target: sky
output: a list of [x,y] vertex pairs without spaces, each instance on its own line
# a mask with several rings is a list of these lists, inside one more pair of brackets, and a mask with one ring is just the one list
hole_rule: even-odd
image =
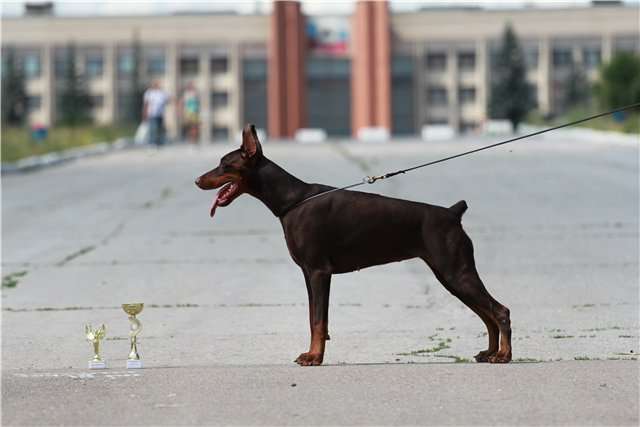
[[[260,12],[265,13],[269,12],[271,7],[271,0],[238,0],[234,1],[190,0],[179,1],[161,0],[109,0],[97,1],[65,0],[54,2],[55,14],[61,16],[130,15],[171,14],[183,12],[197,12],[204,13],[208,12],[233,11],[244,14]],[[568,7],[585,6],[590,4],[590,0],[532,0],[524,1],[508,0],[504,1],[494,0],[478,0],[474,1],[462,0],[390,0],[391,10],[398,12],[415,10],[425,6],[432,7],[459,6],[479,6],[489,8],[550,7]],[[351,13],[355,2],[351,0],[302,0],[303,9],[306,14],[346,14]],[[23,13],[25,0],[0,0],[1,12],[2,16],[18,16]],[[625,2],[640,5],[640,0],[629,0]]]

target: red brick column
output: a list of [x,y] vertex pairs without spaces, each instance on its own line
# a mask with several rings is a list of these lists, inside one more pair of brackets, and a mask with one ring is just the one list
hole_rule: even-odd
[[390,32],[389,11],[387,1],[358,1],[352,23],[352,126],[352,135],[357,135],[358,129],[362,127],[379,126],[391,129],[390,45]]
[[305,65],[307,43],[304,25],[304,17],[301,12],[300,2],[295,1],[275,1],[273,7],[268,54],[268,133],[270,137],[280,138],[285,137],[292,137],[297,129],[304,127],[307,119]]

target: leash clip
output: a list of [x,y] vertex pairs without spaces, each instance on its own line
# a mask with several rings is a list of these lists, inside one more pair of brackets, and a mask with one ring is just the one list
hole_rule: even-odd
[[363,178],[363,182],[365,183],[372,184],[376,182],[378,180],[383,179],[386,177],[382,175],[378,176],[366,176]]

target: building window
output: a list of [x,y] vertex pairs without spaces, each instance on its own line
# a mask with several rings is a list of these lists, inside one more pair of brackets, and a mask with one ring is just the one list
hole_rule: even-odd
[[198,74],[199,70],[199,59],[196,57],[184,57],[186,58],[181,58],[180,63],[180,70],[181,74],[186,75],[194,75]]
[[476,56],[474,52],[463,52],[458,54],[458,69],[465,71],[471,71],[475,69]]
[[436,106],[444,106],[448,104],[447,89],[438,87],[428,88],[427,95],[427,100],[429,105]]
[[131,52],[123,52],[118,55],[118,72],[121,74],[129,74],[133,72],[134,66],[134,60],[133,56]]
[[210,59],[210,74],[223,74],[228,72],[228,59],[225,57],[216,57]]
[[160,53],[161,54],[155,54],[148,57],[146,66],[148,75],[153,76],[161,76],[165,74],[165,58],[164,54]]
[[476,89],[472,87],[463,87],[459,89],[459,102],[462,104],[470,104],[475,103],[476,97]]
[[228,105],[228,93],[224,92],[217,92],[215,91],[211,93],[210,102],[211,109],[224,108]]
[[636,35],[632,37],[616,37],[614,41],[614,54],[618,52],[639,53],[640,51],[640,44]]
[[244,116],[242,121],[245,123],[253,123],[259,128],[267,128],[267,83],[266,79],[267,69],[267,61],[263,58],[248,58],[243,60],[243,64],[242,68],[243,76],[242,105],[242,109]]
[[27,100],[26,100],[28,112],[32,112],[40,110],[41,106],[41,96],[37,95],[35,96],[27,96]]
[[426,65],[428,70],[433,71],[441,71],[446,69],[446,64],[447,60],[446,55],[443,51],[439,53],[431,53],[427,54],[426,59]]
[[226,127],[213,126],[211,131],[213,140],[228,140],[229,138],[229,129]]
[[41,73],[41,63],[40,52],[26,52],[23,57],[24,72],[27,79],[35,79],[40,77]]
[[584,65],[588,68],[595,68],[599,66],[601,62],[601,50],[598,48],[584,48],[583,51],[583,61]]
[[350,80],[351,60],[344,58],[312,56],[307,59],[307,100],[306,105],[308,113],[308,127],[325,129],[328,135],[348,135],[350,131],[350,117],[351,105],[349,97],[351,87]]
[[103,56],[101,53],[88,53],[86,57],[86,61],[85,65],[86,73],[89,78],[94,78],[102,76],[104,67]]
[[245,80],[262,80],[266,79],[267,69],[266,60],[260,59],[248,59],[243,61],[243,72]]
[[573,62],[572,53],[571,49],[567,48],[553,48],[553,65],[557,67],[569,66]]
[[102,108],[104,103],[104,99],[103,95],[90,95],[90,100],[92,108],[94,108],[98,109]]
[[414,104],[414,59],[410,56],[405,56],[393,55],[391,63],[391,91],[392,133],[398,135],[410,135],[414,134],[416,130]]
[[538,67],[538,49],[536,48],[527,48],[529,49],[525,49],[524,56],[525,54],[525,63],[527,68],[530,69],[537,69]]
[[54,52],[54,73],[56,78],[60,79],[64,77],[66,72],[67,66],[69,62],[69,53],[67,48],[56,48]]

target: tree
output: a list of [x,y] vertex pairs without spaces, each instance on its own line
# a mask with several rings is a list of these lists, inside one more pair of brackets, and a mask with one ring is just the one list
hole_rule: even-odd
[[625,52],[621,52],[616,54],[609,63],[603,65],[600,70],[599,80],[596,86],[596,93],[600,103],[603,108],[616,108],[635,103],[640,102],[640,57],[634,54]]
[[27,112],[27,98],[25,86],[25,80],[22,68],[20,65],[14,48],[7,48],[6,58],[2,67],[2,98],[0,102],[1,115],[3,123],[14,126],[20,126],[24,124]]
[[67,48],[67,53],[63,85],[60,96],[59,114],[58,121],[61,125],[76,126],[81,124],[88,123],[92,121],[91,109],[92,105],[85,78],[77,72],[76,63],[76,49],[74,44],[70,43]]
[[516,35],[511,26],[508,24],[503,34],[502,44],[497,56],[492,78],[491,92],[489,110],[492,118],[507,119],[511,122],[513,131],[516,132],[519,124],[534,106],[533,88],[526,80],[526,66],[523,52]]

